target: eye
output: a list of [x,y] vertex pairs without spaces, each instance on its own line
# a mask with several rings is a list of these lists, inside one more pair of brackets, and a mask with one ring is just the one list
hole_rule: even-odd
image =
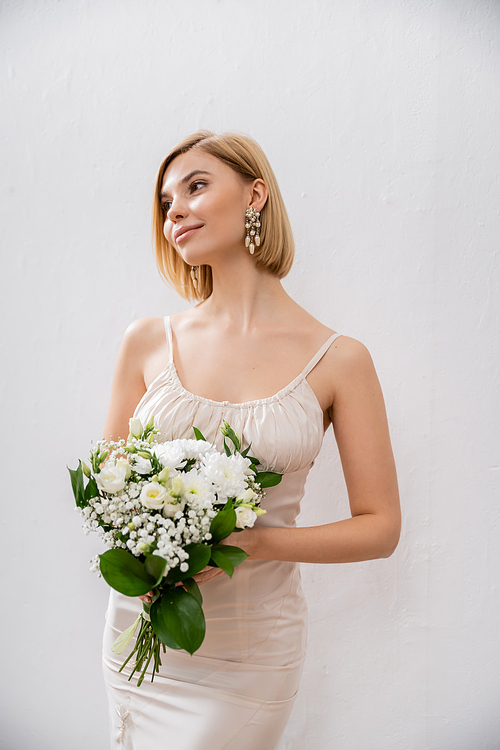
[[172,204],[172,202],[170,201],[163,201],[161,205],[162,205],[162,209],[165,214],[168,212]]
[[191,192],[196,192],[195,188],[198,186],[204,187],[206,184],[205,182],[201,181],[194,181],[196,182],[192,182],[189,187],[190,187]]

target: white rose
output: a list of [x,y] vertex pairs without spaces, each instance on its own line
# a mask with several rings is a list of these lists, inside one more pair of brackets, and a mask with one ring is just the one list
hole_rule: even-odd
[[142,475],[151,473],[152,469],[151,461],[141,456],[135,455],[134,458],[134,465],[133,467],[136,472]]
[[136,438],[140,438],[142,436],[144,429],[140,419],[135,417],[129,419],[129,430],[132,436]]
[[104,467],[96,476],[96,481],[100,489],[110,494],[114,494],[124,489],[126,482],[127,468],[122,464],[112,464],[108,463]]
[[249,508],[243,507],[235,507],[236,517],[236,528],[243,529],[247,527],[252,527],[257,519],[257,515],[254,511]]
[[140,500],[143,506],[153,510],[159,510],[163,508],[167,495],[165,488],[157,482],[150,482],[143,486],[140,496]]

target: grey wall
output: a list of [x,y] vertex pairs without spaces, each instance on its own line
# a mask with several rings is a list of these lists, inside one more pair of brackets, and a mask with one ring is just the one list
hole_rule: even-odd
[[[199,128],[247,131],[263,145],[277,173],[297,237],[297,263],[284,285],[296,300],[327,325],[362,340],[371,350],[384,388],[401,486],[405,528],[399,549],[391,559],[341,566],[303,565],[303,578],[310,609],[309,653],[301,689],[281,750],[494,750],[500,745],[498,642],[499,499],[498,384],[499,90],[500,4],[467,0],[236,1],[28,0],[1,4],[2,166],[2,303],[3,314],[2,487],[2,728],[0,746],[14,750],[103,750],[108,746],[105,695],[100,672],[100,642],[108,587],[88,571],[88,561],[101,546],[81,533],[65,472],[102,432],[116,350],[125,327],[138,316],[171,314],[187,306],[156,275],[150,244],[150,205],[154,177],[161,158],[180,137]],[[331,429],[310,479],[299,522],[311,525],[345,517],[349,510]]]

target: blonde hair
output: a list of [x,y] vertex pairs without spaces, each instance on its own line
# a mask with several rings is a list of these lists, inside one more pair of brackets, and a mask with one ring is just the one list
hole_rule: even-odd
[[197,268],[198,288],[194,287],[190,272],[191,266],[186,264],[173,245],[166,240],[163,231],[165,219],[160,196],[165,171],[176,157],[196,148],[219,159],[247,180],[263,179],[268,189],[268,198],[261,214],[261,246],[255,248],[254,256],[257,267],[264,268],[281,279],[289,273],[294,259],[294,240],[286,209],[276,178],[267,158],[259,145],[249,136],[231,132],[218,135],[208,131],[198,131],[179,142],[169,153],[160,165],[155,185],[152,220],[153,228],[153,241],[158,270],[164,279],[185,299],[199,301],[207,298],[212,292],[212,274],[210,266],[204,265]]

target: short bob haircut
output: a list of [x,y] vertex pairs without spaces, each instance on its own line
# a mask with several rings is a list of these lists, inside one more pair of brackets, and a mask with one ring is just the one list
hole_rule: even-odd
[[[261,246],[255,248],[254,258],[257,266],[280,278],[289,274],[294,258],[294,240],[288,216],[276,178],[267,158],[259,145],[247,135],[229,132],[218,135],[208,131],[198,131],[179,142],[164,159],[159,169],[155,186],[152,221],[153,227],[153,240],[158,270],[167,283],[171,286],[186,300],[202,301],[212,294],[212,273],[210,265],[203,265],[197,268],[198,289],[195,289],[191,276],[191,268],[164,236],[163,230],[165,219],[160,197],[165,171],[176,157],[193,149],[198,149],[219,159],[249,182],[259,178],[265,182],[269,195],[261,214]],[[244,217],[242,217],[242,243],[244,234]]]

